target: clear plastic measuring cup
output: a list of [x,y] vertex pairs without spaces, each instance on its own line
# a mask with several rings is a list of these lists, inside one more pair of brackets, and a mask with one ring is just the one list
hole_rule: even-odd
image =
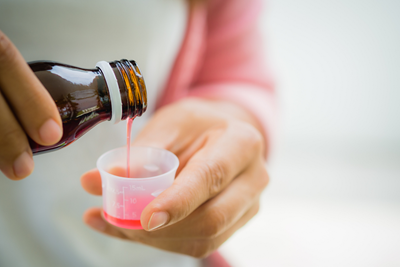
[[130,149],[130,167],[131,171],[130,178],[126,178],[127,160],[127,151],[126,147],[118,148],[105,153],[97,160],[97,167],[100,171],[102,182],[103,206],[104,216],[108,222],[119,227],[131,229],[142,229],[140,218],[143,209],[156,197],[173,183],[176,171],[179,165],[179,159],[172,153],[163,149],[147,147],[138,147],[132,146]]

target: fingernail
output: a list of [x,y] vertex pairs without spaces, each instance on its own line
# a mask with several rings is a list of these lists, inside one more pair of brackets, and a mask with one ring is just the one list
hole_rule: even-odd
[[100,231],[104,231],[106,229],[107,223],[101,218],[95,217],[93,217],[89,219],[87,223],[92,227]]
[[32,158],[29,153],[25,151],[14,161],[13,166],[15,176],[17,176],[19,178],[23,178],[29,175],[30,175],[33,170],[34,166],[34,163]]
[[42,125],[39,131],[39,134],[42,141],[46,144],[53,144],[57,142],[61,138],[62,134],[62,130],[60,126],[52,119],[49,119]]
[[168,222],[170,218],[169,214],[166,212],[157,212],[153,213],[149,221],[148,225],[148,229],[149,231],[154,230],[168,223]]

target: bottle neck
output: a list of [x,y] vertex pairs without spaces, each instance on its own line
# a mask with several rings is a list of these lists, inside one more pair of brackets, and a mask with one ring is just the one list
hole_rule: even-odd
[[111,103],[111,121],[117,123],[121,120],[123,120],[140,116],[147,110],[147,92],[143,77],[135,61],[130,61],[122,59],[124,60],[110,62],[110,63],[103,61],[97,63],[96,66],[100,69],[104,76],[109,90]]

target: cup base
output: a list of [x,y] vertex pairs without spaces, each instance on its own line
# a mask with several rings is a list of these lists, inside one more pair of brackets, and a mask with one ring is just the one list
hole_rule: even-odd
[[115,226],[127,229],[134,229],[136,230],[143,229],[140,220],[130,220],[120,219],[112,216],[103,211],[104,216],[107,221],[111,224],[115,225]]

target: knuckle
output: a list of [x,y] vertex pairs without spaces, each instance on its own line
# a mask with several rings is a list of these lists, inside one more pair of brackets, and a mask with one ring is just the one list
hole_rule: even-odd
[[6,36],[3,32],[0,31],[0,66],[6,63],[8,64],[16,58],[16,50],[11,42]]
[[227,172],[227,168],[224,163],[216,161],[209,161],[204,164],[201,165],[200,170],[202,176],[205,180],[207,184],[208,192],[209,196],[213,196],[218,193],[221,189],[223,185],[224,177],[226,176]]
[[254,149],[255,148],[261,148],[263,143],[263,138],[261,134],[256,128],[251,125],[248,124],[247,127],[243,127],[244,131],[243,132],[243,138],[247,145],[248,146]]
[[241,147],[245,148],[245,153],[247,157],[251,157],[257,154],[262,154],[264,145],[264,139],[260,131],[250,124],[245,122],[236,122],[231,125],[230,130],[235,136],[237,141],[241,146]]
[[204,223],[201,230],[201,235],[203,238],[210,239],[217,237],[224,230],[227,223],[228,219],[226,215],[222,210],[218,209],[212,209],[206,214],[205,218]]

